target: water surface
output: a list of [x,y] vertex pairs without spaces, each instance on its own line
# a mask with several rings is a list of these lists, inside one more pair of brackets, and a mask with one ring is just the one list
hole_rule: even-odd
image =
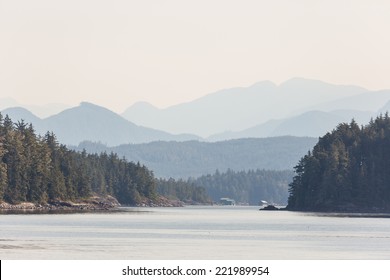
[[213,207],[157,208],[122,208],[123,211],[111,212],[55,214],[14,214],[0,215],[0,259],[275,259],[279,260],[290,259],[390,259],[390,219],[385,216],[380,217],[335,215],[319,215],[282,211],[258,211],[258,207]]

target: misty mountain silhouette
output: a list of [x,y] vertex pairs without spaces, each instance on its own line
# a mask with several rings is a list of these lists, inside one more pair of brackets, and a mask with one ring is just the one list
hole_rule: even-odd
[[27,110],[22,108],[10,108],[2,111],[3,115],[7,114],[15,121],[23,119],[27,122],[32,123],[38,133],[43,134],[47,131],[53,131],[61,143],[72,145],[76,145],[85,140],[98,141],[104,143],[109,146],[113,146],[128,143],[142,143],[160,140],[164,140],[168,141],[173,140],[180,141],[198,139],[198,137],[190,135],[174,135],[165,132],[136,125],[126,120],[119,115],[105,108],[86,102],[82,102],[79,106],[65,110],[57,114],[44,119],[40,119]]
[[156,141],[176,141],[197,140],[216,141],[242,138],[284,136],[284,135],[318,137],[333,129],[339,122],[350,122],[353,118],[359,123],[363,124],[368,122],[371,117],[376,117],[380,112],[384,112],[389,108],[390,90],[369,91],[360,87],[334,85],[315,80],[293,78],[278,86],[268,81],[259,82],[249,87],[227,89],[216,92],[190,102],[180,104],[163,109],[159,109],[146,102],[138,102],[132,106],[120,115],[100,106],[85,102],[76,107],[65,110],[55,115],[42,119],[37,117],[28,110],[18,107],[10,108],[3,110],[3,114],[9,114],[14,121],[22,119],[33,124],[36,130],[41,134],[52,131],[56,134],[60,142],[65,144],[76,145],[85,140],[102,143],[109,146],[132,143],[146,143]]
[[319,81],[299,78],[293,78],[278,86],[269,81],[260,82],[248,87],[243,87],[221,90],[190,102],[180,104],[163,109],[156,108],[144,102],[135,104],[126,110],[121,116],[137,124],[174,133],[191,133],[205,137],[225,131],[240,131],[266,122],[272,119],[282,119],[306,112],[310,107],[344,98],[351,97],[368,91],[356,86],[333,85]]

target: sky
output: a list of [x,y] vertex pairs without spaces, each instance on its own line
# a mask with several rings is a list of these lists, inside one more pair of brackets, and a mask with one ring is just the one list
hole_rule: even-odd
[[74,106],[85,100],[121,112],[137,101],[145,101],[162,108],[183,102],[187,102],[221,89],[242,86],[249,86],[259,81],[270,80],[277,84],[294,77],[316,79],[336,84],[355,84],[372,90],[390,88],[390,1],[384,0],[235,0],[62,0],[0,0],[0,98],[11,97],[24,104],[43,105],[49,103],[63,103]]

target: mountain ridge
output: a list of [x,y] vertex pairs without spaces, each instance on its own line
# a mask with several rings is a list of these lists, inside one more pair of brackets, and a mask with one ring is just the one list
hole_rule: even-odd
[[61,103],[50,103],[43,105],[36,105],[22,104],[13,98],[11,97],[3,97],[5,98],[0,98],[0,111],[10,108],[17,107],[21,107],[26,109],[32,113],[36,116],[40,118],[46,118],[58,113],[66,109],[71,107],[71,106]]
[[349,85],[335,85],[320,81],[300,78],[293,78],[279,85],[279,86],[269,81],[262,81],[247,87],[238,87],[220,90],[191,101],[160,109],[155,107],[144,114],[139,110],[134,110],[137,106],[128,108],[121,115],[125,118],[139,124],[174,133],[193,133],[205,138],[217,133],[228,130],[236,131],[249,128],[272,119],[284,118],[302,113],[308,108],[324,103],[368,92],[365,88]]
[[[52,116],[40,119],[33,114],[14,107],[3,110],[3,113],[9,113],[15,121],[22,119],[33,124],[37,131],[42,134],[48,131],[54,131],[65,144],[76,145],[85,140],[96,141],[112,146],[129,143],[151,142],[160,140],[167,141],[173,140],[178,141],[194,140],[213,141],[253,137],[268,137],[288,135],[318,137],[329,131],[340,122],[348,122],[353,118],[359,123],[366,123],[370,117],[376,117],[379,111],[389,108],[390,90],[370,91],[357,86],[347,85],[333,85],[322,81],[299,78],[294,78],[277,85],[269,81],[261,81],[248,87],[238,87],[217,91],[189,102],[173,105],[162,110],[146,102],[138,102],[129,107],[134,115],[130,120],[104,107],[87,102],[81,102],[79,106],[68,108]],[[176,132],[172,132],[171,127],[175,127]],[[15,102],[10,98],[9,102]]]
[[128,143],[141,143],[159,140],[175,140],[182,141],[192,139],[200,139],[196,136],[183,134],[175,135],[161,131],[137,125],[123,118],[114,112],[106,108],[87,102],[83,102],[78,106],[67,109],[59,113],[43,119],[37,117],[26,109],[18,107],[9,108],[1,112],[8,115],[15,121],[23,119],[27,122],[32,123],[37,132],[42,135],[49,131],[53,131],[60,142],[69,145],[78,145],[80,142],[88,140],[93,141],[99,141],[108,145],[113,146]]

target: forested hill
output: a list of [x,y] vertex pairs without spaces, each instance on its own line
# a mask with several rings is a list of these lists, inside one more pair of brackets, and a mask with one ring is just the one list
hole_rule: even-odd
[[217,169],[221,172],[225,172],[229,169],[236,171],[261,169],[274,170],[292,170],[299,158],[313,147],[317,141],[317,138],[284,136],[284,137],[238,139],[211,143],[205,142],[193,141],[177,142],[173,141],[169,142],[161,141],[144,144],[134,144],[122,145],[115,147],[108,147],[99,143],[85,142],[81,143],[77,148],[80,152],[84,149],[88,152],[92,153],[109,152],[114,152],[130,161],[139,162],[147,166],[153,171],[156,177],[187,179],[189,177],[198,177],[207,174],[213,174]]
[[24,202],[43,204],[53,201],[60,200],[74,201],[81,198],[87,198],[93,195],[111,195],[117,198],[120,203],[133,205],[156,199],[155,180],[152,173],[146,167],[119,159],[117,155],[104,153],[100,155],[71,151],[65,146],[58,143],[54,134],[48,133],[43,137],[38,136],[34,131],[33,127],[22,122],[14,124],[8,116],[4,118],[0,113],[0,200],[13,204]]
[[290,185],[288,205],[289,210],[311,211],[390,212],[390,118],[387,114],[377,118],[364,127],[360,127],[353,121],[349,124],[343,123],[330,133],[321,138],[310,153],[303,157],[295,168],[296,175]]

